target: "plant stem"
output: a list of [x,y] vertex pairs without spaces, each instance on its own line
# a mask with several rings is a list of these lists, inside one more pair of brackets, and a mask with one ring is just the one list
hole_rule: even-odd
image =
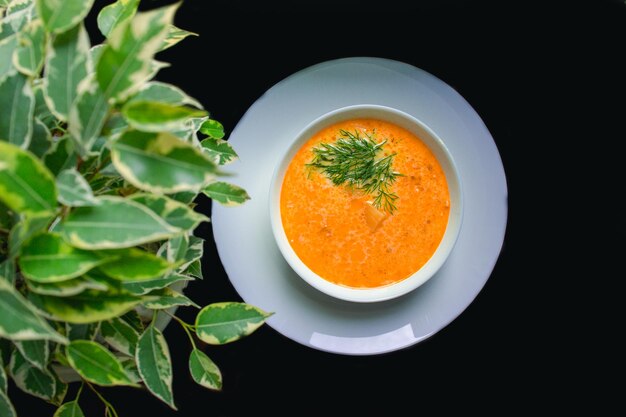
[[119,417],[119,416],[116,411],[112,404],[105,399],[97,390],[92,384],[85,380],[83,380],[87,385],[95,394],[105,406],[105,415],[110,415],[106,413],[110,412],[113,416],[114,417]]
[[166,311],[163,311],[167,314],[180,324],[181,326],[185,331],[191,343],[193,349],[196,349],[196,345],[193,337],[189,329],[193,329],[195,327],[185,322],[181,319],[174,315]]
[[80,382],[82,383],[81,384],[78,390],[74,401],[78,402],[79,399],[85,384],[84,380]]

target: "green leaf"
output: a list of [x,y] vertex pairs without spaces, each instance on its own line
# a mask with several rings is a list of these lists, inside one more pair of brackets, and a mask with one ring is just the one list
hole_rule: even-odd
[[97,17],[98,28],[105,37],[108,37],[111,32],[118,27],[126,24],[135,14],[138,8],[139,0],[119,0],[107,6],[102,9]]
[[41,159],[43,156],[49,149],[52,145],[52,137],[51,133],[46,124],[39,119],[40,118],[34,117],[33,130],[30,143],[28,149],[31,152],[36,156]]
[[160,331],[151,325],[140,337],[135,356],[139,372],[147,388],[158,398],[176,410],[173,398],[172,387],[172,365],[168,346],[166,340]]
[[53,176],[43,164],[32,154],[12,144],[0,141],[0,200],[15,212],[22,213],[29,213],[52,212],[56,207],[56,189]]
[[[0,141],[6,141],[12,144],[19,146],[24,149],[28,148],[32,134],[33,114],[35,101],[33,92],[28,81],[27,77],[20,73],[16,72],[0,80],[0,116]],[[0,157],[0,173],[2,169],[2,156]],[[6,151],[0,149],[0,155]]]
[[0,393],[5,393],[7,392],[8,382],[7,376],[5,370],[4,360],[0,357]]
[[196,192],[190,191],[181,191],[183,192],[179,192],[172,194],[168,195],[168,197],[172,199],[187,205],[191,204],[195,199],[198,194]]
[[36,0],[37,11],[48,31],[55,33],[62,33],[72,28],[84,20],[93,4],[94,0]]
[[27,361],[32,365],[41,370],[45,370],[47,366],[50,357],[49,342],[45,340],[31,340],[27,341],[15,341],[14,343],[16,347]]
[[202,124],[200,128],[200,132],[214,139],[222,139],[225,134],[223,126],[220,122],[212,119],[208,119]]
[[160,8],[150,11],[136,14],[129,24],[120,25],[109,33],[107,45],[102,52],[96,68],[97,78],[102,90],[106,96],[117,101],[123,101],[139,89],[152,73],[152,58],[159,49],[168,32],[168,26],[172,21],[178,4],[174,5]]
[[17,415],[13,406],[9,399],[7,394],[3,391],[0,391],[0,416],[5,417],[17,417]]
[[173,227],[176,227],[186,231],[190,231],[196,228],[199,223],[210,221],[209,218],[193,210],[186,204],[181,203],[164,196],[159,196],[152,194],[138,193],[129,197],[133,200],[147,207]]
[[84,206],[90,206],[99,204],[98,200],[95,199],[92,191],[89,185],[85,179],[74,167],[60,172],[56,179],[56,183],[59,194],[58,197],[59,202],[67,206],[75,207]]
[[55,319],[72,323],[85,324],[110,319],[125,313],[141,302],[141,298],[129,294],[121,293],[114,293],[86,290],[74,296],[68,297],[57,297],[41,295],[31,293],[29,296],[30,300],[41,309],[49,314]]
[[47,295],[59,297],[67,297],[79,294],[89,289],[100,291],[107,291],[110,287],[100,282],[97,281],[86,275],[81,277],[71,279],[67,281],[48,283],[44,283],[28,280],[27,281],[28,287],[32,292],[43,295]]
[[99,136],[109,113],[109,105],[106,98],[95,79],[94,74],[91,74],[78,83],[77,96],[70,109],[68,119],[68,130],[74,140],[77,144],[82,155],[86,155],[92,148]]
[[45,99],[43,90],[42,83],[38,83],[32,86],[35,99],[34,117],[38,119],[45,124],[48,129],[52,129],[56,127],[58,122],[54,115],[50,111],[47,104]]
[[11,361],[9,365],[12,378],[18,388],[29,394],[45,400],[51,400],[54,396],[56,388],[56,381],[53,375],[47,369],[43,370],[36,368],[26,360],[18,350],[14,350],[11,357]]
[[195,109],[190,107],[174,105],[155,101],[142,101],[134,100],[128,102],[122,109],[122,113],[131,126],[137,129],[148,132],[160,132],[165,130],[170,131],[176,130],[184,128],[187,119],[195,117],[203,117],[209,114],[205,111]]
[[[189,242],[188,247],[183,259],[184,263],[179,267],[179,271],[183,271],[196,261],[198,261],[202,258],[203,254],[204,244],[204,240],[200,238],[193,236],[189,236]],[[201,276],[198,278],[202,278]]]
[[63,404],[57,409],[53,417],[85,417],[83,412],[76,400],[74,400]]
[[137,311],[138,310],[132,310],[119,317],[127,323],[131,325],[134,329],[140,333],[143,333],[144,327],[141,317]]
[[62,336],[52,329],[44,319],[43,320],[33,306],[10,284],[4,280],[0,280],[0,305],[2,305],[2,314],[0,314],[0,337],[18,341],[43,339],[50,340],[60,343],[67,343],[67,339]]
[[17,47],[17,35],[13,35],[6,38],[0,40],[0,83],[7,76],[15,72],[12,59],[14,52]]
[[202,269],[201,262],[200,260],[196,260],[191,263],[186,270],[182,271],[185,273],[191,276],[199,279],[203,279]]
[[97,322],[95,323],[83,324],[79,324],[65,323],[66,331],[67,336],[69,340],[93,340],[98,332],[101,323]]
[[225,182],[221,182],[214,182],[208,185],[203,189],[203,193],[215,201],[225,206],[230,207],[239,205],[250,199],[249,196],[245,190],[237,186]]
[[173,262],[185,261],[185,256],[189,247],[189,236],[186,234],[182,234],[168,240],[166,244],[166,251],[165,256],[168,261]]
[[164,288],[176,282],[183,281],[188,281],[194,279],[191,277],[179,274],[169,274],[171,275],[133,282],[123,282],[123,288],[135,295],[145,295],[151,291]]
[[179,88],[173,85],[155,81],[145,83],[142,87],[128,102],[144,101],[165,103],[178,106],[189,105],[202,109],[202,105],[195,99],[189,96]]
[[208,154],[216,164],[220,165],[224,165],[235,161],[238,159],[238,155],[228,142],[220,139],[212,138],[207,138],[202,140],[201,144],[204,152]]
[[15,284],[15,262],[11,259],[7,259],[0,263],[0,279],[4,280],[10,284]]
[[198,34],[181,29],[173,25],[169,25],[167,34],[160,49],[160,51],[170,48],[189,36],[198,36]]
[[101,345],[91,341],[77,340],[71,342],[67,347],[67,358],[71,366],[87,381],[103,386],[127,385],[136,386],[126,373],[123,367],[117,358],[109,351]]
[[203,352],[196,348],[190,353],[189,364],[189,370],[195,382],[202,386],[212,390],[222,390],[222,376],[220,371],[216,364]]
[[196,318],[196,332],[198,337],[203,341],[209,344],[218,345],[230,343],[250,334],[260,327],[271,314],[265,312],[258,308],[244,303],[230,302],[221,302],[212,304],[202,309]]
[[153,310],[166,309],[176,306],[192,306],[197,308],[201,307],[184,295],[169,288],[164,288],[150,292],[148,296],[156,297],[142,303],[145,307]]
[[104,196],[96,198],[101,204],[91,207],[79,207],[73,210],[64,221],[57,228],[65,239],[75,247],[87,249],[107,249],[131,247],[145,243],[170,238],[181,231],[169,225],[150,210],[138,203],[120,197]]
[[45,46],[46,34],[41,20],[37,19],[27,24],[22,31],[18,33],[18,46],[13,57],[15,67],[26,76],[34,77],[38,76],[43,65]]
[[137,131],[127,131],[111,145],[111,154],[113,162],[117,170],[125,179],[138,188],[159,194],[166,193],[175,193],[181,191],[197,191],[205,184],[212,179],[217,170],[215,164],[198,149],[168,133],[149,133]]
[[75,166],[77,162],[77,156],[74,150],[74,143],[66,136],[65,136],[53,142],[52,147],[44,154],[43,161],[52,174],[56,176],[63,170],[68,169]]
[[110,346],[123,353],[134,357],[139,336],[139,333],[130,324],[119,318],[113,318],[113,319],[101,322],[101,333],[104,339]]
[[21,252],[23,243],[28,241],[33,236],[45,230],[55,216],[45,212],[44,213],[30,214],[23,216],[21,221],[14,226],[11,231],[9,237],[9,258],[15,258]]
[[58,407],[62,404],[64,400],[68,390],[68,384],[62,381],[56,373],[57,372],[50,372],[55,380],[55,392],[52,399],[48,402]]
[[93,252],[77,249],[64,242],[60,235],[45,233],[34,237],[23,247],[19,262],[22,273],[30,280],[45,283],[62,282],[80,276],[97,266],[107,261],[108,259]]
[[134,384],[135,383],[140,384],[142,380],[137,367],[134,356],[132,357],[120,357],[119,360],[127,374]]
[[49,45],[49,51],[46,58],[45,74],[43,80],[43,86],[48,107],[58,119],[64,121],[68,120],[70,110],[78,94],[78,85],[87,75],[90,71],[88,58],[90,47],[88,34],[83,24],[79,24],[74,28],[53,38]]
[[127,249],[106,251],[99,251],[104,256],[115,257],[115,259],[105,264],[100,266],[100,270],[109,276],[116,279],[124,281],[140,281],[154,278],[167,273],[176,266],[153,254],[136,248],[131,248]]

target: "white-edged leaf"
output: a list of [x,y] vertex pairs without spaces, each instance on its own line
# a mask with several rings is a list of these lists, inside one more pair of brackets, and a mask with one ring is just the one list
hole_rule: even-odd
[[[204,244],[204,239],[194,236],[189,236],[189,241],[187,249],[183,259],[183,264],[178,268],[179,272],[185,271],[189,266],[195,262],[200,260],[203,256]],[[202,278],[201,276],[198,278]]]
[[90,278],[87,274],[80,277],[74,278],[67,281],[48,283],[43,283],[30,280],[27,280],[27,284],[30,291],[42,295],[48,295],[58,297],[68,297],[76,295],[88,290],[106,291],[110,288],[103,283]]
[[46,296],[33,293],[29,294],[29,298],[38,308],[57,320],[65,321],[69,323],[83,324],[106,320],[119,316],[129,311],[143,300],[130,294],[105,292],[90,290],[86,290],[74,296],[64,297]]
[[74,28],[53,38],[49,41],[48,52],[46,59],[45,73],[43,79],[43,87],[48,108],[58,118],[63,121],[67,121],[73,104],[78,94],[78,85],[91,71],[89,57],[90,46],[88,34],[82,22]]
[[167,342],[161,332],[153,326],[149,326],[141,336],[138,342],[135,358],[139,372],[147,388],[158,398],[176,410],[173,397],[172,386],[172,368],[171,359]]
[[165,253],[166,259],[171,262],[177,262],[184,261],[189,245],[189,235],[185,234],[181,234],[172,238],[166,242],[166,247]]
[[76,148],[73,141],[68,136],[64,136],[52,142],[52,147],[43,155],[43,161],[52,174],[56,175],[64,169],[68,169],[76,165],[77,161],[77,155],[75,151]]
[[107,38],[111,32],[118,27],[126,24],[136,13],[140,0],[119,0],[103,8],[99,13],[97,17],[97,24],[100,31]]
[[9,235],[9,258],[13,259],[19,255],[22,249],[24,243],[28,241],[32,237],[41,232],[45,231],[48,226],[51,222],[54,216],[44,211],[43,213],[29,214],[22,217],[21,221],[14,225]]
[[146,280],[131,282],[124,282],[122,287],[126,290],[136,295],[145,295],[151,291],[164,288],[176,282],[183,281],[188,281],[193,279],[192,277],[174,273],[162,277],[158,277]]
[[45,123],[41,121],[38,117],[34,117],[33,130],[31,137],[31,141],[28,150],[40,159],[42,158],[52,145],[52,136],[50,131]]
[[195,229],[198,224],[202,222],[208,222],[209,218],[202,214],[195,211],[187,205],[167,197],[144,193],[137,193],[129,197],[133,200],[147,207],[169,224],[182,230],[189,231]]
[[147,295],[154,297],[143,303],[145,307],[153,310],[166,309],[176,306],[192,306],[200,309],[200,306],[184,295],[169,288],[163,288],[152,291]]
[[132,386],[136,386],[129,377],[118,359],[108,350],[96,342],[80,340],[70,342],[65,353],[70,364],[79,374],[83,378],[98,385],[105,386],[127,385]]
[[146,243],[168,238],[180,233],[180,229],[171,226],[144,206],[140,204],[121,197],[107,196],[95,197],[101,204],[91,207],[79,207],[73,210],[57,228],[64,238],[75,247],[87,249],[110,249],[131,247]]
[[45,166],[31,153],[9,143],[0,141],[0,200],[8,207],[18,213],[31,213],[52,212],[56,207],[57,192],[53,176]]
[[60,343],[67,343],[67,339],[52,329],[48,323],[43,319],[32,305],[10,284],[4,280],[0,280],[0,305],[2,305],[2,314],[0,314],[0,337],[18,341],[43,339],[50,340]]
[[219,181],[218,182],[214,182],[206,186],[202,191],[205,195],[225,206],[230,207],[239,205],[250,199],[250,197],[244,189],[235,185]]
[[110,277],[123,281],[139,281],[146,280],[161,276],[171,271],[176,265],[152,253],[136,248],[130,248],[108,251],[100,251],[99,253],[105,256],[115,257],[115,259],[105,264],[100,266],[100,270]]
[[91,151],[93,146],[100,134],[109,112],[109,105],[106,98],[96,80],[94,74],[91,74],[79,82],[77,89],[77,96],[70,109],[68,120],[68,130],[74,140],[78,146],[78,150],[84,155]]
[[198,36],[198,34],[181,29],[173,25],[169,25],[167,34],[164,40],[162,45],[159,50],[161,51],[169,48],[175,45],[184,39],[190,36]]
[[45,370],[47,366],[50,355],[49,342],[45,340],[31,340],[27,341],[15,341],[14,343],[16,347],[27,361],[32,365],[41,370]]
[[85,417],[83,412],[76,400],[68,402],[61,405],[56,411],[53,417]]
[[5,261],[0,262],[0,279],[4,280],[10,284],[15,284],[15,264],[14,260],[9,258],[4,260]]
[[106,262],[107,258],[96,253],[75,248],[65,242],[59,235],[51,233],[43,233],[32,238],[24,245],[19,261],[21,272],[30,280],[45,283],[66,281],[84,274],[93,268]]
[[0,82],[7,76],[16,71],[13,65],[13,59],[12,59],[14,52],[17,47],[17,35],[14,34],[3,39],[0,38]]
[[[0,117],[0,142],[5,141],[18,146],[24,149],[28,148],[32,134],[33,124],[33,116],[35,100],[28,78],[20,72],[15,72],[6,76],[0,80]],[[0,172],[2,161],[1,155],[5,152],[0,149]]]
[[212,119],[208,119],[203,122],[199,129],[200,132],[208,136],[213,139],[221,139],[224,137],[225,133],[223,125],[217,121]]
[[[67,393],[68,389],[68,383],[62,381],[56,372],[52,371],[51,373],[55,381],[55,390],[54,394],[52,398],[49,402],[56,406],[60,406],[63,402]],[[59,355],[54,355],[57,356]]]
[[36,0],[37,11],[44,23],[48,31],[55,33],[61,33],[70,29],[84,20],[93,4],[94,0]]
[[156,81],[152,81],[143,85],[141,89],[136,94],[132,96],[129,102],[140,101],[158,102],[181,106],[184,105],[190,105],[202,109],[203,107],[200,102],[186,94],[185,92],[178,87],[170,84]]
[[107,343],[118,351],[130,356],[134,357],[139,336],[139,334],[132,326],[122,319],[116,317],[110,320],[101,322],[100,329],[102,336]]
[[146,12],[138,13],[131,19],[129,23],[117,26],[108,36],[108,42],[103,50],[96,67],[97,79],[105,96],[116,101],[122,101],[129,97],[141,87],[151,74],[153,70],[152,66],[153,56],[159,49],[168,32],[168,27],[172,22],[178,3]]
[[175,193],[181,191],[197,191],[205,184],[212,180],[217,171],[216,166],[210,159],[194,146],[177,138],[169,133],[151,133],[136,131],[127,131],[111,145],[111,154],[113,162],[117,170],[125,179],[138,188],[158,194],[169,193]]
[[195,324],[197,336],[203,341],[209,344],[216,345],[220,345],[232,342],[250,334],[260,327],[271,314],[264,311],[258,308],[244,303],[232,302],[221,302],[212,304],[203,308],[197,316]]
[[56,178],[56,183],[58,191],[58,200],[63,204],[70,207],[89,206],[100,204],[95,198],[89,185],[83,176],[74,168],[72,168],[61,171]]
[[0,391],[0,416],[5,417],[17,417],[16,412],[6,392],[4,391]]
[[190,373],[195,382],[202,386],[212,390],[222,390],[222,376],[220,371],[216,364],[203,352],[196,348],[191,351],[189,362],[189,367]]
[[42,68],[44,55],[46,34],[41,20],[37,19],[30,22],[18,33],[18,46],[13,56],[13,62],[15,67],[21,72],[27,76],[34,77],[38,75]]
[[4,356],[4,353],[0,358],[0,393],[7,393],[8,381],[5,369],[4,360],[2,356]]
[[99,331],[100,326],[100,322],[94,322],[96,323],[83,324],[79,324],[65,323],[66,333],[69,340],[93,340],[96,336]]
[[213,160],[216,164],[221,165],[225,165],[232,162],[236,161],[238,159],[238,155],[229,143],[221,139],[211,138],[205,138],[201,143],[203,151],[207,153]]
[[9,366],[12,378],[18,388],[29,394],[45,400],[52,400],[56,390],[56,380],[50,371],[46,369],[42,370],[35,367],[23,357],[19,350],[14,350],[11,359]]
[[185,128],[187,120],[191,118],[200,118],[209,115],[206,111],[185,106],[175,105],[163,102],[155,101],[149,101],[133,100],[126,103],[122,109],[122,113],[130,125],[135,128],[147,132],[173,131]]
[[182,272],[191,276],[199,279],[203,279],[203,276],[201,262],[200,260],[195,260],[184,270]]

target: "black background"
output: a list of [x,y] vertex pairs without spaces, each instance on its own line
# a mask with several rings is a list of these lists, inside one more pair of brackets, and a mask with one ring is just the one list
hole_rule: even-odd
[[[625,56],[626,48],[626,6],[620,0],[554,1],[417,0],[409,6],[394,0],[376,2],[338,1],[261,2],[185,0],[176,17],[177,26],[201,34],[158,56],[173,65],[159,74],[158,79],[176,84],[200,101],[230,132],[251,104],[276,82],[305,67],[331,59],[354,56],[377,56],[403,61],[428,71],[455,88],[474,107],[491,132],[503,159],[509,191],[509,219],[503,251],[486,286],[464,313],[432,338],[411,348],[380,356],[356,357],[328,354],[303,347],[265,326],[249,337],[229,345],[204,349],[222,369],[225,389],[217,394],[194,385],[187,371],[188,341],[178,326],[172,325],[165,330],[173,358],[176,413],[145,392],[127,388],[103,389],[122,417],[135,415],[178,416],[296,415],[301,416],[384,415],[445,414],[453,410],[507,414],[514,412],[562,411],[571,407],[584,413],[585,406],[603,407],[612,396],[591,397],[589,388],[601,386],[601,380],[586,375],[603,367],[582,348],[586,339],[598,337],[588,313],[580,309],[577,276],[583,275],[593,246],[580,240],[582,235],[594,231],[603,220],[586,212],[589,199],[600,198],[609,218],[617,211],[615,197],[598,195],[596,175],[608,175],[610,154],[598,159],[599,144],[623,142]],[[205,281],[193,283],[186,293],[200,304],[239,299],[219,262],[209,224],[196,231],[207,240],[203,262]],[[20,417],[53,415],[53,408],[10,388]],[[92,393],[85,392],[80,402],[88,417],[103,415],[102,406]],[[86,21],[94,43],[101,41],[93,13]],[[210,202],[201,198],[199,210],[210,214]],[[180,309],[180,316],[192,323],[194,312]],[[144,10],[166,3],[142,1]],[[271,132],[259,132],[259,140],[271,140]],[[109,2],[96,0],[95,11]]]

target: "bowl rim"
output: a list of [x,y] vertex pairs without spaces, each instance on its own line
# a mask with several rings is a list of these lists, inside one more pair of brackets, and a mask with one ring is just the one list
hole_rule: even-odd
[[[432,278],[443,265],[454,247],[462,224],[464,200],[460,176],[452,155],[442,139],[427,125],[415,117],[395,108],[376,104],[357,104],[334,109],[314,119],[295,135],[290,145],[278,160],[271,179],[269,193],[269,207],[271,226],[275,241],[283,257],[300,278],[316,289],[332,297],[348,301],[363,303],[384,301],[399,297],[411,292]],[[284,175],[293,157],[310,138],[322,129],[335,123],[356,118],[368,118],[381,120],[395,124],[417,135],[420,139],[434,154],[445,173],[450,195],[450,210],[446,230],[439,245],[429,260],[416,272],[401,281],[378,287],[358,288],[345,286],[328,281],[311,270],[299,257],[289,243],[283,227],[280,205],[280,197]]]

